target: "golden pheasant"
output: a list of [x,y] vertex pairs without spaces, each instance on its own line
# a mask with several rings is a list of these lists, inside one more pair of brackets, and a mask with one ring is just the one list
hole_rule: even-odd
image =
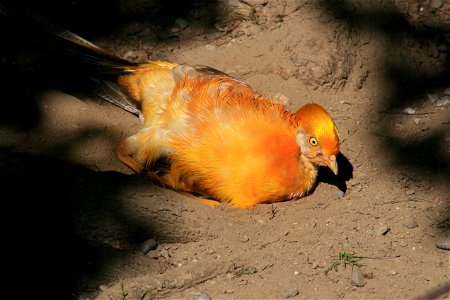
[[338,170],[336,156],[339,152],[339,137],[335,124],[329,114],[318,104],[309,103],[300,108],[296,113],[289,112],[278,102],[262,96],[250,86],[215,69],[204,66],[192,66],[161,61],[133,63],[108,53],[95,45],[68,31],[45,23],[46,31],[52,33],[59,48],[74,56],[96,75],[116,75],[115,83],[97,77],[102,89],[100,96],[141,117],[142,127],[136,134],[121,141],[116,148],[117,157],[137,174],[146,176],[153,182],[167,188],[200,196],[199,200],[213,206],[220,202],[241,208],[252,207],[258,204],[288,200],[307,195],[315,184],[319,166],[328,166],[336,175]]

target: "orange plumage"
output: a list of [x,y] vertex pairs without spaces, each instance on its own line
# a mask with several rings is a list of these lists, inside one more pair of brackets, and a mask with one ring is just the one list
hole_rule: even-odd
[[[123,75],[119,81],[126,92],[132,94],[129,90],[135,82],[143,83],[143,87],[153,86],[159,91],[163,90],[168,92],[155,94],[152,89],[147,89],[147,93],[141,93],[137,101],[141,101],[144,121],[143,128],[135,135],[123,141],[117,153],[119,158],[138,174],[144,169],[149,169],[151,173],[149,177],[155,182],[175,190],[199,194],[238,207],[252,207],[260,203],[281,201],[305,196],[315,184],[318,165],[328,166],[337,174],[336,154],[340,151],[337,129],[330,116],[318,104],[307,104],[293,114],[285,110],[283,106],[261,96],[251,87],[224,74],[211,72],[203,73],[201,68],[173,65],[171,69],[161,62],[165,71],[172,75],[162,74],[159,70],[155,79],[150,70],[144,73],[141,69],[134,75]],[[169,169],[154,171],[153,165],[160,159],[168,160]]]
[[[147,177],[155,183],[177,191],[195,194],[218,201],[200,200],[211,205],[221,202],[237,207],[252,207],[258,204],[288,200],[304,196],[312,189],[316,181],[318,166],[327,166],[337,175],[336,156],[339,152],[339,139],[337,129],[330,115],[317,104],[306,104],[295,113],[288,112],[282,105],[260,95],[250,86],[210,67],[182,65],[167,62],[153,61],[141,63],[133,63],[110,54],[78,36],[63,29],[45,24],[44,30],[56,38],[51,49],[58,48],[67,54],[76,57],[91,73],[100,76],[97,82],[102,89],[100,96],[141,117],[142,127],[136,134],[121,141],[117,146],[116,153],[119,159],[136,173]],[[117,76],[115,84],[104,79],[104,74]]]

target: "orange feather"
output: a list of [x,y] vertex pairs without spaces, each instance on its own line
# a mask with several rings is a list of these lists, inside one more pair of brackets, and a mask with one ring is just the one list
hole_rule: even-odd
[[[308,195],[315,183],[319,166],[326,166],[337,174],[336,156],[339,151],[339,136],[331,116],[317,104],[306,104],[295,113],[288,112],[282,105],[263,97],[250,86],[210,67],[182,65],[159,61],[133,63],[111,54],[75,34],[44,21],[39,17],[27,14],[37,30],[41,25],[42,33],[52,36],[50,48],[76,59],[95,80],[100,89],[99,96],[141,117],[142,127],[136,134],[121,141],[116,148],[117,157],[137,174],[145,175],[156,184],[182,192],[194,193],[237,207],[252,207],[258,204],[292,199]],[[15,16],[0,4],[0,14],[6,17]],[[115,76],[116,82],[109,82],[104,75]],[[16,18],[24,17],[18,11]]]

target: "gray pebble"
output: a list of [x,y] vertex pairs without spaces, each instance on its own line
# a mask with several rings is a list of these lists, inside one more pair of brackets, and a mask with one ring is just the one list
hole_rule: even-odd
[[381,226],[377,231],[377,234],[380,235],[386,235],[387,233],[390,229],[387,225],[385,225]]
[[[448,89],[447,87],[444,91],[444,95],[450,95],[450,86]],[[450,33],[449,35],[449,43],[450,41]]]
[[432,0],[430,4],[430,7],[433,9],[438,9],[443,5],[443,1],[441,0]]
[[189,25],[189,24],[185,19],[181,18],[177,18],[174,22],[176,26],[183,30],[184,29],[188,27]]
[[335,193],[335,197],[338,198],[344,197],[345,193],[342,191],[340,190]]
[[418,227],[418,224],[415,219],[410,219],[406,221],[404,225],[408,228],[411,229]]
[[359,287],[363,287],[366,283],[366,281],[363,274],[358,270],[354,270],[351,275],[350,284],[353,286]]
[[140,250],[144,253],[142,254],[147,254],[149,251],[154,250],[156,249],[158,245],[156,241],[153,239],[149,239],[145,241],[141,244]]
[[299,290],[295,288],[291,288],[291,289],[286,290],[283,295],[283,298],[290,298],[295,296],[299,294]]
[[211,300],[211,297],[206,293],[201,293],[201,294],[197,296],[196,300]]
[[446,250],[450,250],[450,238],[443,238],[445,239],[441,239],[436,242],[436,247],[440,249]]

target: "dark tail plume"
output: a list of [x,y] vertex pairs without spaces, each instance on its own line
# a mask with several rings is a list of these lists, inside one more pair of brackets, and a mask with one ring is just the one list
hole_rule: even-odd
[[115,82],[117,76],[128,74],[139,68],[139,64],[121,58],[108,52],[76,34],[53,23],[37,14],[22,7],[12,4],[6,5],[0,2],[0,16],[5,22],[5,24],[13,24],[20,28],[19,35],[34,42],[49,53],[54,53],[56,61],[61,57],[63,64],[71,64],[89,76],[94,84],[94,93],[102,99],[114,104],[131,113],[139,116],[141,114],[139,105],[123,93],[120,88]]

